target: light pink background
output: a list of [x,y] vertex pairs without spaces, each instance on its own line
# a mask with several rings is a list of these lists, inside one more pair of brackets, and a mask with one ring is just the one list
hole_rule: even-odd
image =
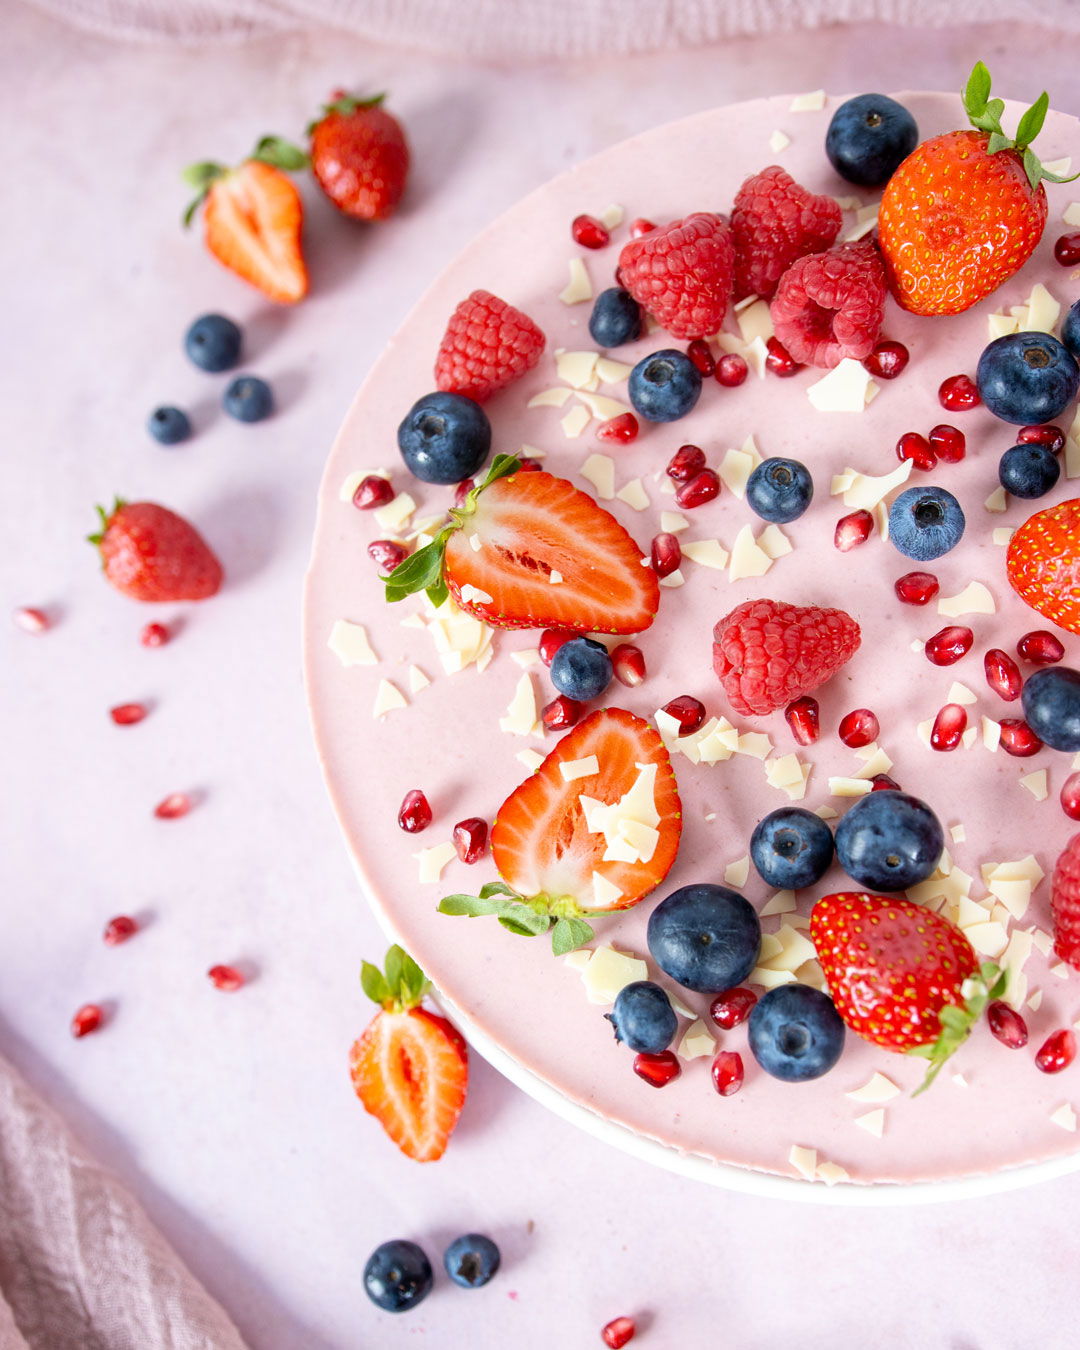
[[[0,1046],[128,1183],[259,1350],[599,1346],[598,1327],[619,1312],[642,1314],[637,1347],[773,1347],[986,1350],[1072,1346],[1080,1179],[988,1200],[925,1209],[845,1212],[753,1200],[694,1185],[607,1150],[533,1104],[479,1061],[462,1126],[445,1160],[423,1169],[396,1154],[352,1099],[344,1068],[347,1046],[369,1017],[355,975],[383,945],[356,889],[314,766],[299,675],[299,595],[322,460],[357,383],[427,281],[488,218],[562,167],[632,132],[711,105],[780,90],[956,86],[976,54],[987,59],[1006,94],[1033,95],[1046,83],[1065,112],[1080,113],[1074,77],[1080,40],[1006,28],[921,35],[867,27],[728,44],[723,50],[510,70],[368,47],[328,32],[203,53],[106,45],[9,4],[0,56],[5,155],[3,335],[0,365],[6,541],[0,560],[0,605],[44,604],[60,616],[55,632],[34,640],[2,624]],[[184,200],[175,170],[197,157],[238,158],[264,130],[295,134],[334,83],[390,88],[415,144],[416,170],[405,214],[378,230],[358,230],[311,203],[312,298],[293,314],[271,309],[213,265],[175,225]],[[136,636],[148,613],[104,588],[85,544],[93,502],[116,492],[159,499],[194,517],[221,551],[232,583],[213,604],[190,611],[174,645],[144,652]],[[359,1274],[368,1251],[387,1236],[413,1236],[437,1257],[448,1238],[472,1228],[491,1232],[505,1249],[506,1272],[482,1294],[440,1286],[418,1312],[397,1320],[376,1312],[363,1296]],[[179,350],[185,323],[204,309],[222,309],[246,324],[249,368],[273,381],[282,411],[262,427],[238,427],[215,410],[225,379],[196,373]],[[193,408],[200,436],[177,450],[158,449],[141,425],[160,400]],[[108,1029],[79,1043],[66,1035],[71,1010],[87,998],[114,1005]],[[138,939],[114,951],[99,942],[104,919],[121,910],[153,916]],[[163,825],[149,811],[165,792],[186,787],[206,794],[191,818]],[[234,997],[208,987],[206,967],[247,960],[258,978]],[[143,726],[114,729],[105,709],[134,697],[157,704]]]

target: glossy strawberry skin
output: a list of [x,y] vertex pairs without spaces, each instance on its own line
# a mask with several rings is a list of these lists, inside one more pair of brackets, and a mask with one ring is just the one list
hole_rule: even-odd
[[1022,600],[1051,622],[1074,633],[1080,633],[1080,498],[1063,502],[1035,513],[1014,532],[1008,545],[1006,564],[1010,584]]
[[91,539],[99,548],[105,576],[115,588],[131,598],[146,602],[169,602],[207,599],[220,590],[224,572],[216,556],[193,526],[174,512],[154,503],[118,503],[99,534]]
[[[337,209],[352,218],[368,221],[384,220],[395,212],[405,189],[410,163],[409,147],[401,124],[379,103],[361,104],[349,111],[330,111],[312,127],[310,151],[312,170],[322,190]],[[339,106],[348,108],[348,100]]]

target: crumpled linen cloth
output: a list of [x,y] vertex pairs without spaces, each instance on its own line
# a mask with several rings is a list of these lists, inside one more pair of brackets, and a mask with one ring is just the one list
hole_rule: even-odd
[[80,1148],[61,1119],[34,1093],[8,1062],[0,1057],[0,1350],[246,1350],[232,1321],[197,1282],[127,1190]]
[[872,21],[927,27],[1007,20],[1013,24],[1080,33],[1080,5],[1069,0],[968,0],[959,10],[952,0],[33,0],[53,14],[99,34],[131,40],[171,40],[189,43],[243,39],[284,30],[323,27],[345,30],[371,41],[477,58],[516,60],[610,55],[713,44],[732,37],[842,23]]

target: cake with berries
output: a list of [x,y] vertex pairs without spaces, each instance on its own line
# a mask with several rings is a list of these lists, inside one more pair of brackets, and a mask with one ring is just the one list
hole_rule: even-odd
[[1071,117],[994,100],[980,65],[961,98],[940,94],[781,97],[716,110],[636,137],[563,174],[488,227],[427,292],[365,382],[333,448],[322,487],[305,611],[307,686],[325,779],[365,890],[385,926],[424,969],[463,1029],[576,1110],[680,1155],[828,1187],[1010,1175],[1079,1162],[1074,1026],[1080,1015],[1080,785],[1071,760],[1080,743],[1080,507],[1069,480],[1080,473],[1076,417],[1080,188],[1068,185],[1080,127]]

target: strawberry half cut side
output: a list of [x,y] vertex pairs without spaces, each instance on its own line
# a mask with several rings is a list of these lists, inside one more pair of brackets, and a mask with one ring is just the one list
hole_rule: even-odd
[[513,933],[531,936],[551,931],[553,952],[559,956],[592,940],[593,931],[584,916],[633,907],[661,883],[675,860],[681,832],[681,806],[670,756],[652,725],[626,710],[611,707],[591,714],[559,742],[533,775],[516,788],[500,807],[491,831],[491,855],[503,881],[485,886],[478,896],[452,895],[438,905],[442,913],[468,916],[493,915]]

